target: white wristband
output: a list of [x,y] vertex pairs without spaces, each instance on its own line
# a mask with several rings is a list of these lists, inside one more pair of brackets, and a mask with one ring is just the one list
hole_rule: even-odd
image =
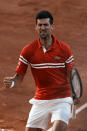
[[10,88],[13,88],[15,84],[15,82],[13,80]]

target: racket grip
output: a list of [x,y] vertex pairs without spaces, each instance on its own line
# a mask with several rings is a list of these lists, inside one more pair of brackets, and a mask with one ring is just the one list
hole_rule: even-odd
[[76,105],[73,104],[72,107],[72,119],[76,119]]

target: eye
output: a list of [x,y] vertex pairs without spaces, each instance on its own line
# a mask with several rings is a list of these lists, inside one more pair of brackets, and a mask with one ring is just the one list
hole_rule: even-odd
[[43,26],[41,25],[43,24],[38,24],[39,27]]
[[47,27],[48,26],[47,22],[46,24],[38,24],[39,27],[43,26]]
[[48,24],[43,24],[44,26],[48,26]]

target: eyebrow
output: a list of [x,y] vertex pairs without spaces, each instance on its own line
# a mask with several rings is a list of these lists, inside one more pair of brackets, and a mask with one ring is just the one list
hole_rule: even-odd
[[40,26],[44,25],[45,26],[50,25],[48,23],[40,24],[41,23],[37,24]]

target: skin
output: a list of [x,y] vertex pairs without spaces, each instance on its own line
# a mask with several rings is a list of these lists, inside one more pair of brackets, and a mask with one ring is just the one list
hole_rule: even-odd
[[12,77],[5,77],[3,81],[4,84],[6,88],[10,88],[12,83],[13,80],[15,83],[15,85],[13,86],[18,87],[20,85],[23,80],[24,77],[18,74],[16,74]]
[[[51,47],[53,43],[53,40],[51,36],[53,29],[53,24],[50,24],[49,18],[45,18],[43,19],[39,19],[37,20],[36,29],[37,32],[40,37],[40,41],[42,45],[43,46],[47,49]],[[11,84],[14,79],[15,83],[15,87],[18,87],[21,83],[22,82],[24,77],[18,74],[16,74],[12,77],[5,77],[3,83],[4,81],[4,84],[6,88],[10,88]],[[62,121],[58,120],[56,120],[55,122],[54,120],[53,126],[50,131],[66,131],[67,128],[67,124]],[[25,131],[42,131],[42,129],[36,128],[26,128]]]
[[47,49],[51,47],[53,43],[52,37],[51,36],[53,29],[53,24],[51,25],[49,21],[49,18],[44,18],[46,19],[39,19],[37,20],[36,29],[37,32],[40,37],[40,41],[42,45],[43,46]]

